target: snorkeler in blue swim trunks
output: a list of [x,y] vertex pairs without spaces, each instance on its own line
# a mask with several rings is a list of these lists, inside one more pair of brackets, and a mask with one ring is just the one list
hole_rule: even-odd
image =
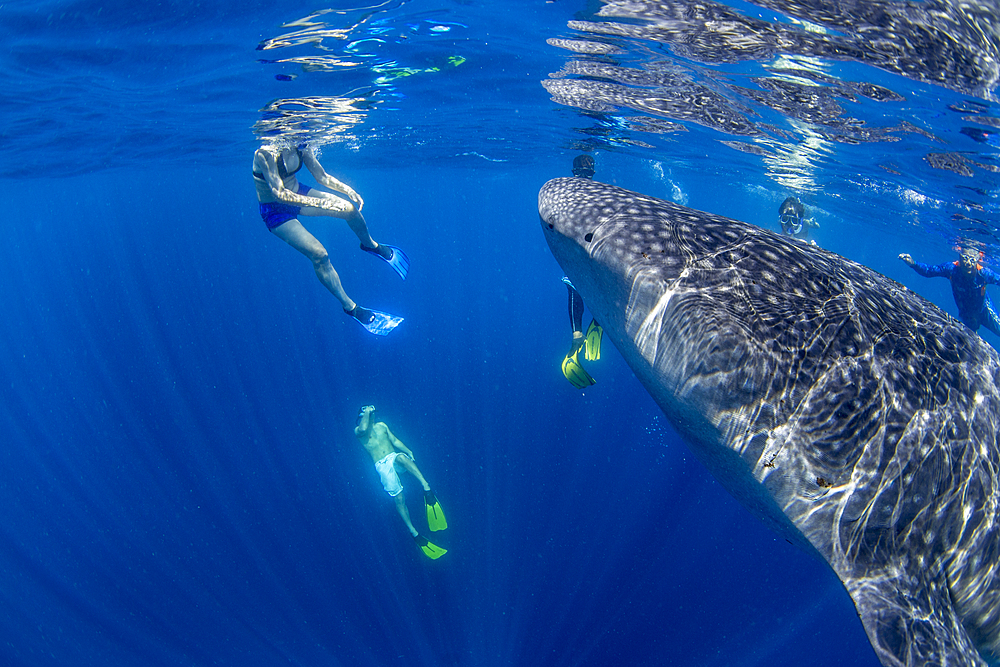
[[[384,260],[405,280],[409,266],[409,260],[400,249],[390,245],[376,243],[369,233],[366,222],[361,213],[364,201],[353,189],[327,173],[318,160],[313,149],[304,144],[297,147],[266,144],[256,151],[253,161],[253,178],[259,202],[260,214],[268,229],[312,261],[318,279],[341,303],[345,313],[356,320],[374,334],[385,335],[401,322],[402,318],[362,307],[347,295],[324,247],[299,221],[299,216],[329,216],[343,219],[357,236],[363,250]],[[343,196],[339,196],[300,184],[295,175],[304,165],[321,186]]]
[[946,277],[950,280],[953,294],[961,321],[973,331],[977,331],[980,326],[984,326],[996,335],[1000,336],[1000,320],[989,296],[986,292],[986,284],[1000,285],[1000,275],[993,271],[982,266],[980,262],[983,257],[983,252],[968,247],[961,250],[960,259],[954,262],[936,265],[929,265],[917,262],[907,253],[900,254],[899,258],[924,277]]

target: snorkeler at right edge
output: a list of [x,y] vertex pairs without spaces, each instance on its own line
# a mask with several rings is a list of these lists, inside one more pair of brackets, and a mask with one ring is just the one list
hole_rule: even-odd
[[375,421],[375,408],[372,404],[362,407],[359,412],[354,433],[371,457],[379,474],[385,491],[394,499],[397,511],[417,544],[428,558],[438,559],[448,551],[428,541],[413,525],[405,501],[397,466],[409,472],[420,482],[423,487],[428,526],[431,531],[445,530],[448,525],[441,507],[429,485],[414,461],[413,452],[394,436],[385,423]]
[[[299,221],[298,216],[328,216],[344,219],[360,241],[362,250],[379,257],[405,279],[409,268],[409,260],[398,247],[376,243],[370,234],[361,211],[364,201],[353,189],[327,173],[318,160],[313,149],[304,143],[296,147],[265,144],[254,154],[252,171],[261,216],[269,230],[311,260],[319,280],[341,303],[345,313],[356,320],[374,335],[386,335],[404,319],[360,306],[347,295],[324,247]],[[304,165],[320,185],[343,196],[347,199],[300,184],[295,175]]]
[[[580,350],[584,349],[586,361],[599,361],[603,330],[593,318],[585,336],[582,330],[582,322],[584,303],[582,298],[568,278],[564,276],[561,281],[567,286],[569,300],[568,307],[572,331],[572,340],[570,349],[563,361],[561,367],[564,376],[575,388],[582,389],[597,383],[583,367],[578,358]],[[574,158],[572,172],[574,176],[591,180],[596,172],[595,161],[592,156],[584,154]]]
[[950,281],[955,302],[962,322],[975,332],[981,325],[1000,337],[1000,320],[989,296],[986,292],[986,284],[1000,285],[1000,275],[980,264],[985,254],[974,247],[960,248],[960,257],[958,261],[936,265],[929,265],[917,262],[907,253],[902,253],[898,257],[923,277],[947,277]]

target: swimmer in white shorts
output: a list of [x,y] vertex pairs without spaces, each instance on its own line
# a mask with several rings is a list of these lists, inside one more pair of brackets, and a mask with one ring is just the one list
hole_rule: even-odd
[[374,461],[385,491],[394,499],[397,510],[412,536],[425,555],[433,559],[438,558],[448,551],[431,543],[413,526],[405,501],[397,466],[411,473],[422,484],[430,531],[446,529],[447,524],[439,503],[425,478],[414,462],[413,452],[401,441],[395,437],[384,422],[376,422],[374,417],[375,407],[368,404],[360,409],[354,432]]

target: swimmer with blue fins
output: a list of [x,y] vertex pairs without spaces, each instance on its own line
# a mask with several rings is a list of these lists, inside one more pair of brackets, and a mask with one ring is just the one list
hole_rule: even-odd
[[[353,189],[327,173],[320,163],[313,148],[306,144],[281,146],[269,143],[262,146],[255,153],[253,161],[253,178],[259,202],[260,214],[269,230],[311,260],[319,280],[341,303],[345,313],[356,320],[370,332],[377,335],[388,335],[404,318],[359,306],[347,294],[324,246],[299,222],[299,216],[325,216],[343,219],[359,239],[362,250],[383,260],[405,280],[409,267],[409,260],[399,248],[386,244],[377,244],[371,236],[361,210],[365,202]],[[299,183],[295,175],[302,167],[306,167],[320,186],[338,194],[333,194]]]
[[371,457],[379,474],[384,489],[394,499],[397,511],[408,529],[415,542],[425,555],[432,559],[438,559],[448,551],[432,543],[414,527],[405,503],[402,485],[398,474],[400,469],[407,471],[422,484],[429,531],[438,531],[447,529],[447,522],[440,504],[423,475],[414,462],[413,452],[393,434],[384,422],[376,422],[374,405],[365,405],[358,412],[354,433]]

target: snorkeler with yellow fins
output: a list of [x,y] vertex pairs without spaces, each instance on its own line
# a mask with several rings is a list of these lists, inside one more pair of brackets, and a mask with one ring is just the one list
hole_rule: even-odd
[[582,331],[582,320],[584,305],[582,298],[567,277],[563,277],[562,281],[567,287],[569,294],[569,313],[573,332],[573,336],[570,349],[562,363],[562,371],[564,375],[574,387],[582,389],[597,383],[583,367],[578,357],[581,350],[583,350],[586,361],[599,361],[603,332],[596,320],[592,320],[585,335]]
[[432,543],[413,526],[405,501],[397,466],[409,472],[420,482],[423,488],[426,513],[429,531],[439,531],[447,529],[447,522],[442,509],[434,493],[414,461],[413,452],[391,432],[385,422],[376,422],[374,417],[375,409],[373,405],[362,406],[358,414],[354,433],[371,457],[379,474],[385,491],[394,499],[397,511],[407,527],[411,535],[424,554],[433,559],[441,558],[448,551]]
[[[561,367],[563,374],[575,388],[583,389],[597,383],[583,367],[579,359],[580,350],[584,351],[585,361],[599,361],[603,332],[596,320],[592,320],[585,335],[582,330],[582,320],[584,308],[584,301],[567,276],[561,280],[567,287],[569,295],[569,313],[573,335],[570,349],[563,361]],[[574,176],[591,180],[596,172],[595,161],[592,156],[584,154],[574,158],[572,172]]]

